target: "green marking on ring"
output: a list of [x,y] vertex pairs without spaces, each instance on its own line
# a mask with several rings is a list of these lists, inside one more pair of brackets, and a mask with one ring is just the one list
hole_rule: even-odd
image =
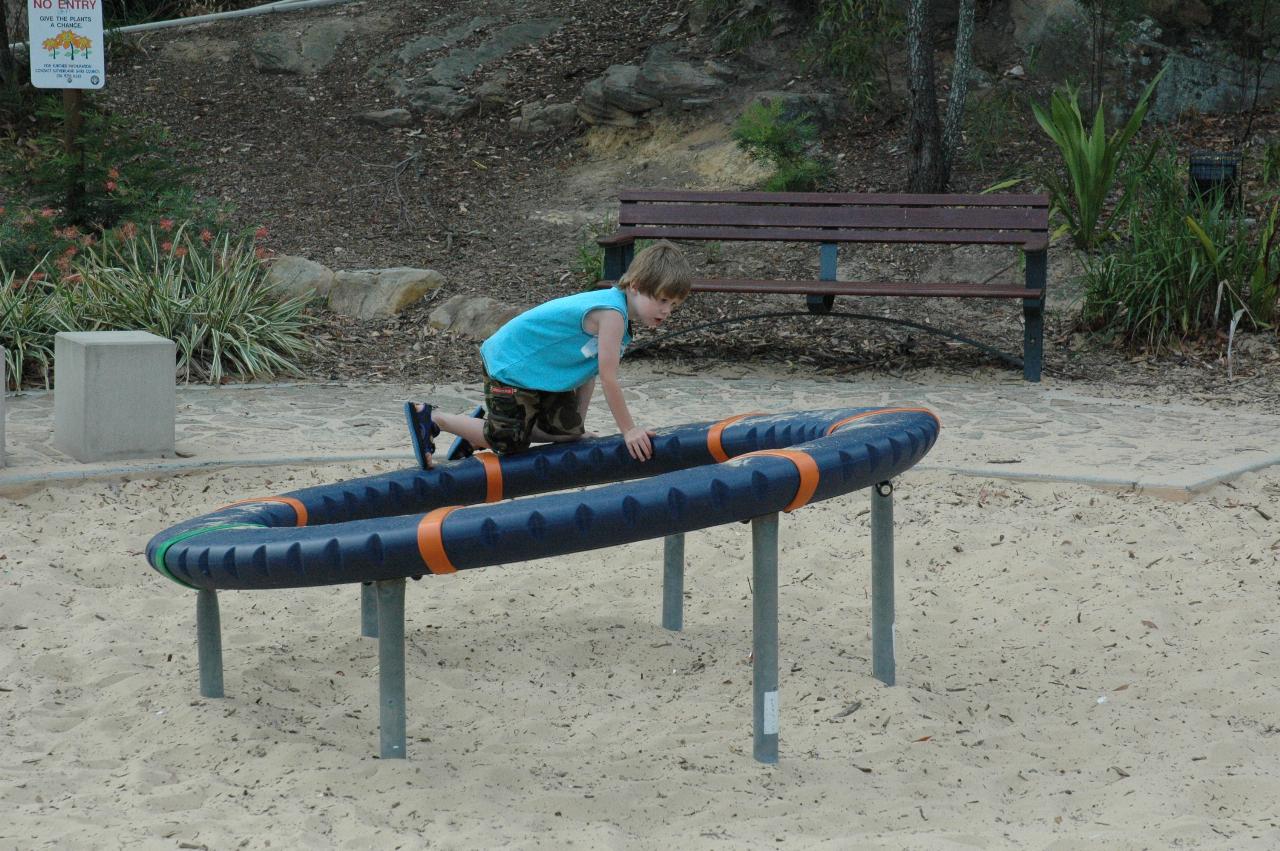
[[166,541],[155,550],[152,566],[168,578],[180,585],[193,590],[202,590],[177,577],[167,566],[165,561],[168,551],[173,545],[204,533],[236,529],[268,528],[262,524],[240,523],[236,524],[221,524],[197,528],[188,530]]

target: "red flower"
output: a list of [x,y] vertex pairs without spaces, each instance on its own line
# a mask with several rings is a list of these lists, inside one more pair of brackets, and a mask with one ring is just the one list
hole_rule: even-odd
[[45,219],[52,218],[56,215],[56,211],[51,208],[47,207],[40,210],[40,215]]
[[115,180],[121,177],[117,168],[113,166],[109,169],[108,174],[108,179]]
[[199,236],[200,236],[201,241],[207,245],[212,241],[213,235],[210,230],[206,229],[202,229]]
[[265,239],[269,234],[268,230],[266,226],[261,226],[255,230],[254,235],[255,239]]
[[264,247],[258,247],[255,251],[255,257],[260,260],[267,259],[268,253]]
[[136,224],[130,221],[120,227],[120,234],[127,240],[132,240],[138,234],[138,228]]
[[171,231],[174,225],[174,219],[163,218],[159,220],[159,227],[163,232],[167,232]]
[[45,280],[47,276],[45,272],[33,272],[29,277],[30,280],[35,281],[41,281]]
[[117,187],[116,181],[112,180],[108,180],[103,184],[107,192],[113,192]]
[[174,255],[179,258],[187,256],[188,252],[188,248],[184,246],[180,246],[173,251]]
[[172,242],[166,241],[161,243],[160,247],[162,251],[169,252],[172,248]]
[[73,256],[77,253],[77,248],[74,244],[69,246],[63,251],[63,256],[69,258]]

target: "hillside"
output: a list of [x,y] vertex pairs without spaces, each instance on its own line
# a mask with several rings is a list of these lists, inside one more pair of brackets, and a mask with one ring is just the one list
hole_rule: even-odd
[[[717,102],[703,109],[648,120],[635,130],[574,125],[534,135],[517,133],[510,123],[527,103],[570,103],[610,65],[639,62],[656,43],[702,59],[716,56],[709,35],[691,33],[684,2],[653,0],[620,4],[591,0],[528,3],[384,0],[154,32],[137,39],[137,53],[111,77],[107,96],[114,109],[162,124],[178,139],[191,143],[203,193],[233,204],[241,224],[268,227],[270,248],[345,269],[406,265],[436,268],[448,281],[437,297],[388,322],[360,323],[329,315],[322,317],[315,356],[305,368],[315,378],[420,377],[423,382],[475,379],[476,345],[430,329],[425,319],[437,303],[459,293],[481,294],[522,306],[580,287],[574,270],[594,228],[603,225],[622,186],[744,188],[762,175],[729,141],[731,124],[754,92],[772,89],[840,92],[837,83],[813,78],[794,57],[795,40],[784,35],[728,62],[733,82]],[[878,323],[799,319],[728,326],[661,346],[653,356],[684,369],[744,363],[843,374],[866,370],[1012,373],[971,349]],[[1237,346],[1237,381],[1229,389],[1217,351],[1190,349],[1178,359],[1137,359],[1074,331],[1078,295],[1070,281],[1072,258],[1060,250],[1051,269],[1047,364],[1049,376],[1149,387],[1164,396],[1205,393],[1240,403],[1271,396],[1274,340]],[[555,21],[551,34],[475,66],[459,85],[484,97],[477,112],[450,119],[415,109],[403,126],[375,126],[357,118],[364,112],[407,106],[388,79],[412,88],[414,74],[464,50],[481,59],[494,34],[520,22]],[[899,190],[905,181],[904,126],[900,117],[861,117],[841,108],[823,131],[821,152],[834,168],[831,191]],[[961,249],[867,250],[842,260],[842,272],[1017,276],[1016,264]],[[867,304],[850,308],[925,321],[1007,347],[1017,337],[1018,311],[1004,304]],[[1048,151],[1025,115],[1008,115],[998,151],[959,161],[952,189],[976,191],[1010,174],[1027,175]],[[342,39],[323,66],[292,73],[267,73],[256,68],[251,46],[268,33],[286,42],[319,27],[341,30]],[[716,273],[816,269],[816,258],[798,249],[774,253],[727,247],[711,256],[695,251],[695,262],[716,264]],[[761,309],[761,298],[702,297],[681,310],[680,325]],[[762,296],[774,309],[786,301]]]

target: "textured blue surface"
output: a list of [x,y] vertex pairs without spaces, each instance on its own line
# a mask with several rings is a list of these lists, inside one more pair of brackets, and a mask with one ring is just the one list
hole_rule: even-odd
[[[450,563],[459,570],[547,557],[609,546],[753,518],[785,508],[795,496],[801,480],[795,462],[774,456],[735,457],[758,450],[794,448],[814,458],[821,476],[810,502],[826,499],[890,479],[917,463],[936,442],[940,425],[931,413],[911,410],[854,408],[746,417],[723,428],[721,444],[730,460],[716,464],[706,439],[714,423],[691,424],[659,430],[650,462],[632,460],[619,436],[544,446],[500,458],[504,501],[486,504],[486,467],[479,457],[441,464],[431,470],[408,469],[280,495],[302,503],[307,513],[307,525],[298,527],[296,509],[287,503],[259,502],[230,506],[170,528],[150,540],[146,554],[150,564],[185,586],[214,589],[280,588],[370,581],[428,573],[418,545],[418,528],[424,514],[440,507],[463,506],[445,518],[440,538]],[[859,414],[870,414],[826,435],[832,424]]]

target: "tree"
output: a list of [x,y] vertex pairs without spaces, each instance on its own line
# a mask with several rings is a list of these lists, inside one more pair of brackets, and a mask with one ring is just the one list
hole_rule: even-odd
[[944,192],[949,184],[955,152],[959,145],[972,56],[972,42],[975,14],[975,0],[960,0],[952,75],[945,124],[939,119],[935,76],[934,47],[935,36],[932,0],[909,0],[907,20],[910,90],[908,148],[911,160],[907,189],[912,192]]
[[11,42],[10,30],[8,16],[9,9],[6,0],[0,0],[0,85],[15,86],[17,73],[15,61],[9,46]]

